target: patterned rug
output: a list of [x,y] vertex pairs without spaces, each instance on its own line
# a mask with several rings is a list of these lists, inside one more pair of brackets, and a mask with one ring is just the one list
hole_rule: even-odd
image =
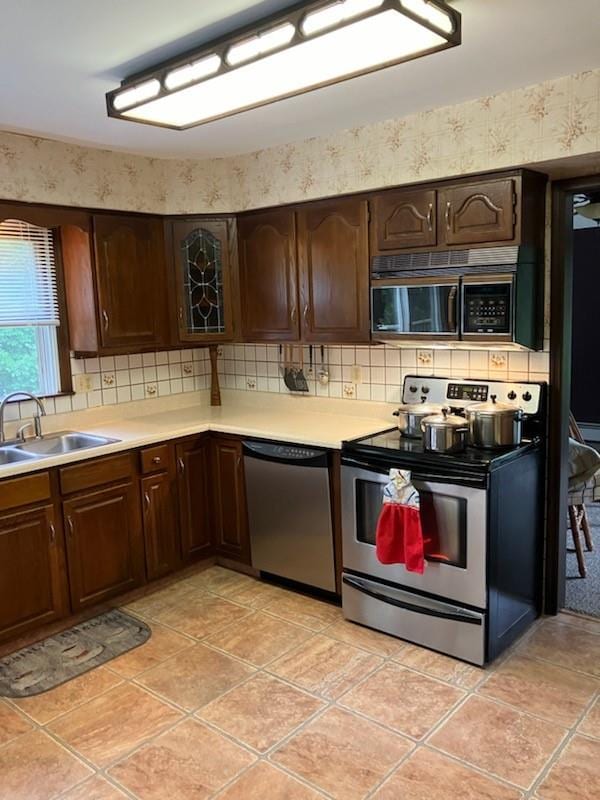
[[97,616],[40,642],[0,659],[0,697],[21,698],[39,694],[56,687],[145,643],[151,637],[151,630],[144,622],[116,609]]

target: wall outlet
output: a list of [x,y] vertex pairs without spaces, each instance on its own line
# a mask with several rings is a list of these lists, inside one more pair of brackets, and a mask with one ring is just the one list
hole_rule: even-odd
[[86,393],[92,391],[92,379],[91,375],[87,374],[79,374],[74,376],[73,377],[73,388],[76,393]]
[[362,384],[362,369],[360,365],[354,364],[351,369],[351,377],[352,383],[357,384]]

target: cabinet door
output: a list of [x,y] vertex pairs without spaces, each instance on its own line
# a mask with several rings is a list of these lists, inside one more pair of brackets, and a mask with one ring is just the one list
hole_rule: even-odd
[[176,449],[178,476],[179,509],[182,553],[185,561],[192,561],[208,557],[214,553],[214,543],[212,533],[211,472],[210,445],[209,436],[177,444]]
[[369,342],[369,270],[368,247],[368,209],[366,201],[350,199],[312,204],[298,211],[298,249],[300,280],[302,338],[308,342]]
[[147,476],[141,479],[143,510],[143,522],[146,562],[146,573],[149,580],[155,579],[174,571],[181,563],[181,548],[177,510],[177,492],[173,472],[167,471]]
[[299,339],[296,251],[295,215],[292,210],[282,209],[276,211],[245,216],[238,220],[241,300],[244,338],[248,341],[295,341]]
[[515,212],[516,196],[513,179],[509,178],[446,188],[440,192],[439,218],[441,229],[440,241],[444,240],[447,245],[509,241],[515,238],[516,217]]
[[66,530],[68,563],[73,611],[95,604],[112,596],[130,590],[144,581],[144,556],[139,504],[139,493],[136,486],[129,482],[69,499],[62,504]]
[[371,225],[373,252],[382,251],[384,252],[418,247],[435,246],[437,242],[436,217],[436,190],[423,190],[421,191],[402,191],[383,194],[374,198]]
[[202,341],[200,342],[229,340],[233,337],[232,316],[231,264],[229,253],[229,228],[227,220],[202,220],[173,221],[171,225],[172,253],[176,276],[177,298],[177,311],[179,338],[182,342]]
[[241,441],[218,438],[213,440],[214,509],[214,524],[217,540],[216,545],[217,553],[229,558],[246,563],[250,563],[250,547],[247,520],[247,511],[243,465],[242,446]]
[[42,625],[65,616],[68,612],[68,591],[64,563],[64,549],[62,531],[56,522],[53,506],[49,505],[25,511],[0,515],[0,639],[15,637],[33,627]]

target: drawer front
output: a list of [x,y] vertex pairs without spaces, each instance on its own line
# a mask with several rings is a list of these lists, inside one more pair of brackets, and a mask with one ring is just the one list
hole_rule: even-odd
[[59,470],[59,474],[61,493],[65,495],[129,478],[135,473],[134,460],[134,455],[131,451],[118,455],[79,463]]
[[170,448],[168,444],[163,444],[146,448],[140,451],[140,464],[142,473],[147,474],[168,469],[170,462]]
[[50,476],[49,471],[0,481],[0,511],[41,502],[50,498],[51,494]]

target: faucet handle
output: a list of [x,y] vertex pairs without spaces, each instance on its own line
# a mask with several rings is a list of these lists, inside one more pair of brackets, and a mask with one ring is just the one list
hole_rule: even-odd
[[16,438],[22,442],[26,441],[25,432],[29,427],[35,428],[33,420],[32,420],[25,423],[18,428],[16,432]]

